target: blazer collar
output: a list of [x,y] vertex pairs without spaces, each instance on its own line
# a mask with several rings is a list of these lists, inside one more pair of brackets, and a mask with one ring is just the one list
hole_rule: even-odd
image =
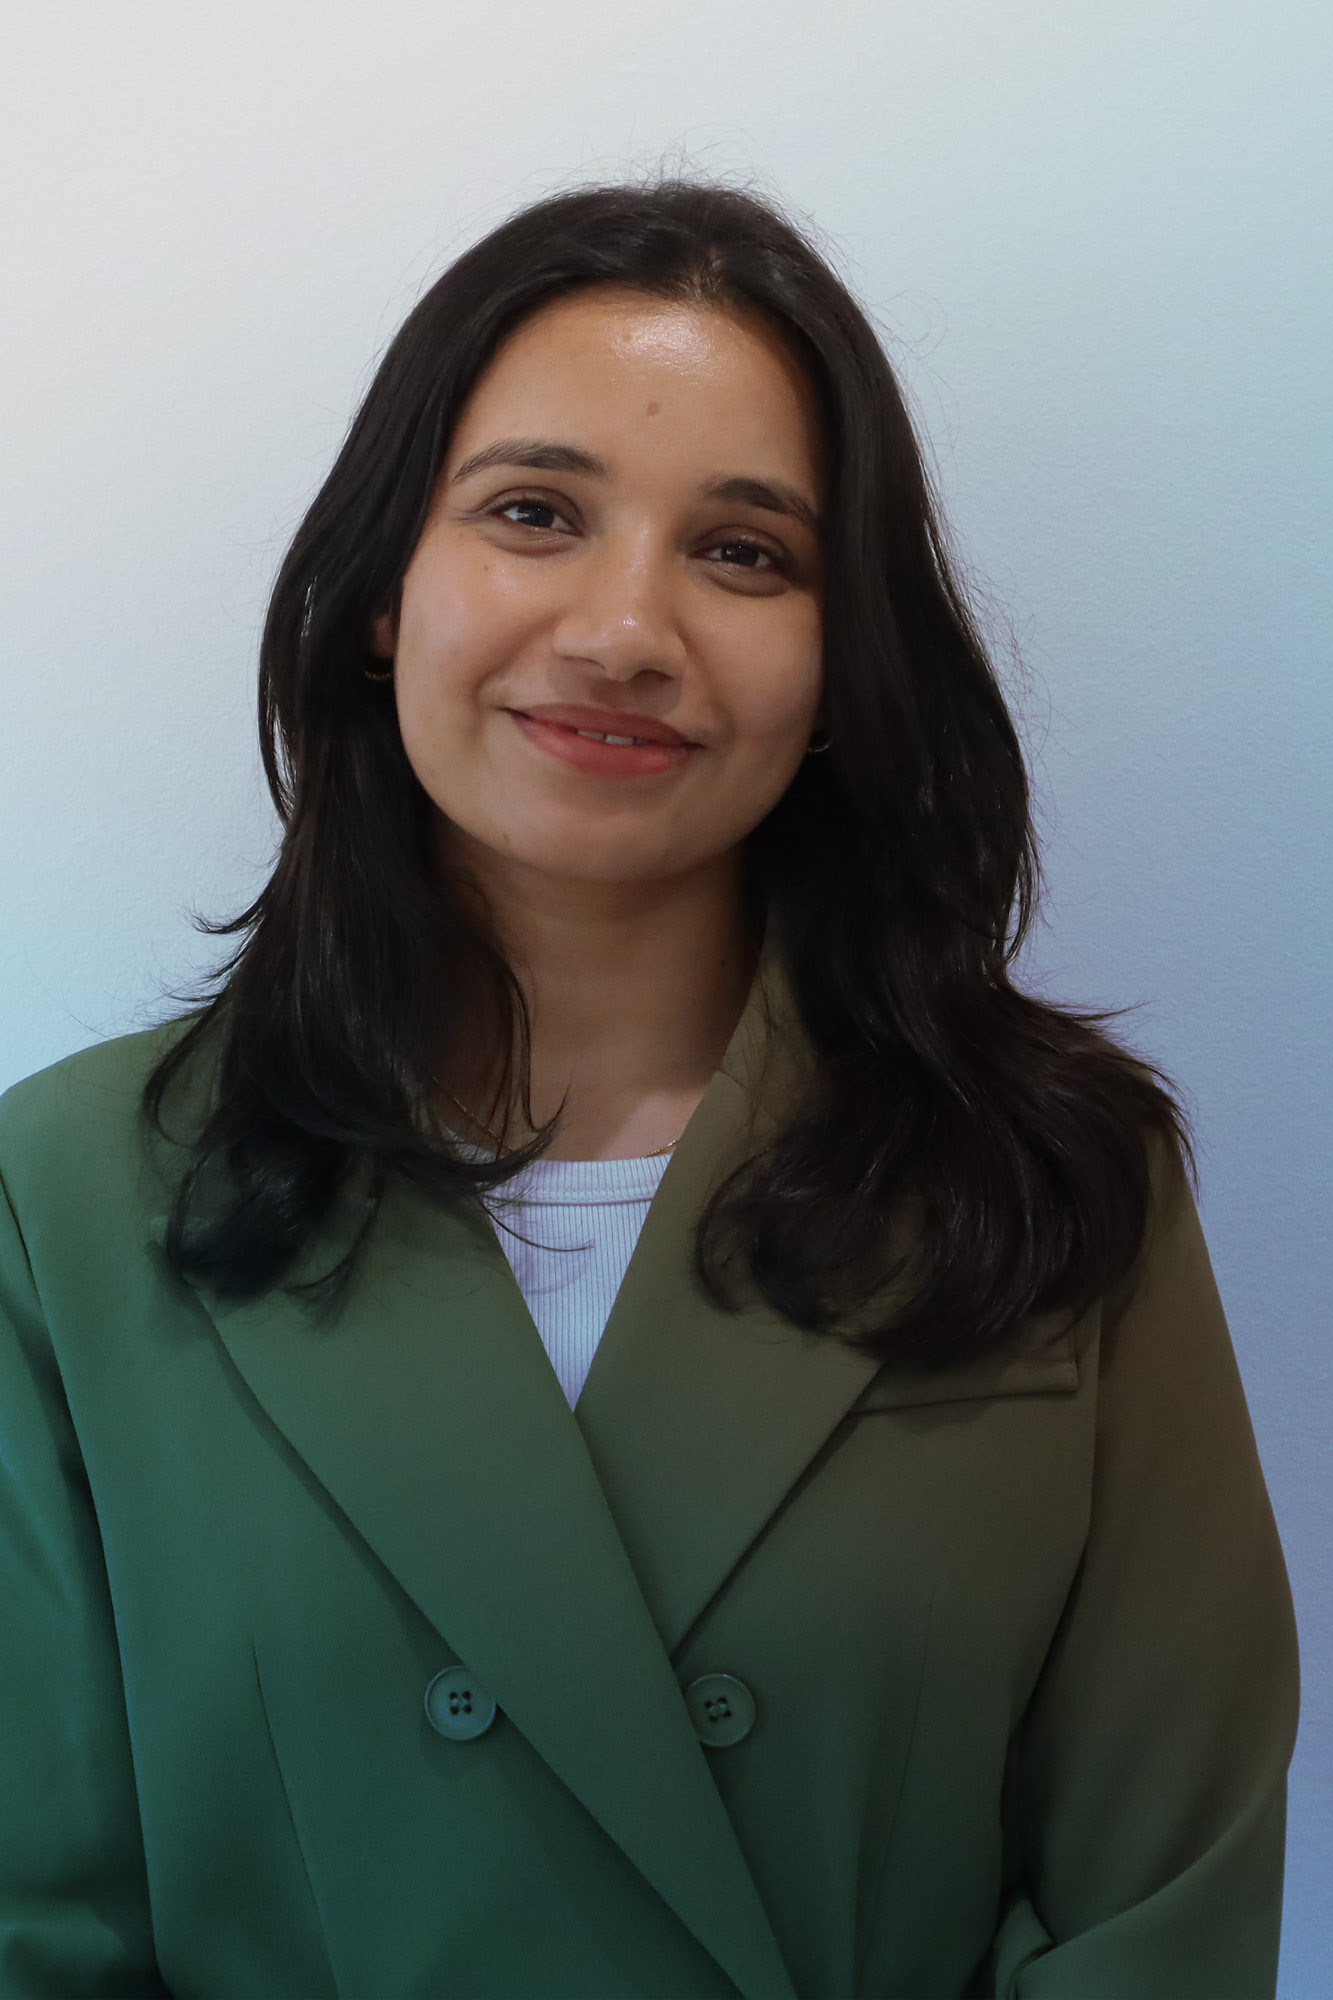
[[[831,1339],[810,1340],[758,1303],[732,1317],[714,1306],[692,1277],[692,1228],[708,1191],[775,1124],[807,1058],[782,970],[768,945],[731,1044],[663,1175],[576,1409],[571,1413],[492,1225],[486,1217],[445,1214],[401,1183],[385,1195],[348,1297],[332,1323],[315,1321],[284,1289],[237,1306],[200,1292],[217,1334],[254,1395],[351,1523],[521,1732],[721,1965],[746,2000],[795,2000],[774,1934],[684,1705],[669,1656],[875,1372],[875,1363]],[[317,1271],[340,1247],[338,1225],[304,1262]]]
[[695,1621],[876,1371],[876,1363],[833,1339],[805,1337],[754,1297],[734,1316],[715,1306],[692,1276],[693,1231],[706,1198],[730,1170],[771,1136],[811,1060],[770,928],[749,1001],[717,1071],[662,1178],[574,1413],[664,1647],[677,1653]]

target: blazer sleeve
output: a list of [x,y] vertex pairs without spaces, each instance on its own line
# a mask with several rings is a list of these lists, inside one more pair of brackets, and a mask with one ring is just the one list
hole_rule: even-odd
[[1197,1215],[1182,1174],[1164,1175],[1145,1247],[1129,1280],[1103,1309],[1090,1527],[1077,1578],[1015,1746],[1011,1808],[1025,1875],[1013,1892],[993,1951],[994,1991],[1005,2000],[1251,2000],[1275,1994],[1282,1891],[1287,1769],[1295,1738],[1298,1698],[1296,1635],[1288,1582],[1238,1372]]
[[114,1619],[94,1504],[29,1262],[8,1197],[0,1183],[0,1689],[0,2000],[153,2000],[168,1993],[154,1961],[144,1853]]

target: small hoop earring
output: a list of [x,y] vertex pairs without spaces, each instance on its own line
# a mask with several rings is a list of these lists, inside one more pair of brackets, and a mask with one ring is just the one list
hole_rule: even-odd
[[827,731],[825,731],[825,740],[821,743],[816,744],[812,739],[807,746],[805,755],[819,754],[831,748],[831,739]]
[[369,681],[376,683],[385,683],[392,680],[394,671],[393,664],[391,663],[382,670],[373,670],[368,667],[363,669],[363,675]]

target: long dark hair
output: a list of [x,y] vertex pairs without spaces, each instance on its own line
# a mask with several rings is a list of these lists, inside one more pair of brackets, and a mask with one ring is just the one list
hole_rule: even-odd
[[[1147,1225],[1152,1140],[1188,1158],[1186,1125],[1163,1077],[1113,1042],[1103,1016],[1058,1009],[1017,989],[1010,971],[1036,907],[1037,863],[1022,750],[950,557],[927,475],[892,368],[866,317],[820,255],[772,203],[724,186],[674,180],[569,191],[522,210],[465,253],[424,295],[390,346],[336,461],[281,564],[261,642],[259,706],[265,768],[285,833],[271,879],[248,911],[206,929],[243,939],[147,1083],[144,1107],[161,1130],[167,1085],[206,1042],[216,1060],[210,1112],[192,1141],[167,1230],[167,1256],[177,1272],[239,1297],[279,1283],[350,1182],[366,1194],[364,1233],[390,1175],[406,1175],[444,1204],[473,1203],[550,1145],[559,1114],[527,1145],[478,1163],[450,1142],[434,1106],[441,1051],[466,1020],[491,1022],[508,1103],[511,1077],[530,1124],[530,1036],[524,997],[495,937],[431,864],[428,799],[406,760],[391,697],[366,678],[371,619],[394,598],[423,528],[454,425],[477,376],[506,335],[543,304],[598,283],[767,316],[805,367],[823,416],[829,473],[825,558],[824,703],[832,749],[807,761],[745,846],[750,903],[767,915],[816,1064],[785,1127],[718,1186],[697,1222],[694,1269],[717,1304],[736,1307],[727,1269],[738,1255],[760,1295],[793,1324],[908,1359],[941,1363],[998,1347],[1032,1311],[1082,1310],[1129,1268]],[[894,1219],[910,1210],[912,1248],[895,1309],[851,1335],[845,1315],[881,1295]]]

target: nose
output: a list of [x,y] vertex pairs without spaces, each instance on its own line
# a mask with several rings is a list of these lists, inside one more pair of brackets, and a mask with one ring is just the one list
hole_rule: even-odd
[[644,670],[677,673],[685,659],[685,643],[676,618],[670,557],[642,540],[625,539],[590,550],[571,570],[570,590],[553,633],[553,647],[560,657],[594,663],[611,677],[627,679]]

